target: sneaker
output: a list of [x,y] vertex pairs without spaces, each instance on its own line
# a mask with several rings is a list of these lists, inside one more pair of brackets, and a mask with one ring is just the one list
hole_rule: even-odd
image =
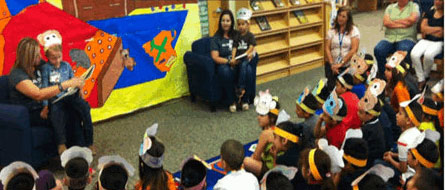
[[236,113],[237,106],[236,108],[236,104],[232,104],[232,106],[231,104],[229,108],[230,112],[234,113],[235,111]]
[[244,111],[249,110],[249,104],[247,103],[243,103],[242,106],[242,110]]

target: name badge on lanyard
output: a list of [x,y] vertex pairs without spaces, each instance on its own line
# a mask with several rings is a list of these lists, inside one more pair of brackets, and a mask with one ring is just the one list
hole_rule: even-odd
[[59,83],[60,81],[60,73],[54,70],[53,69],[50,73],[50,83]]
[[343,32],[343,34],[340,34],[340,31],[338,36],[339,42],[339,47],[340,51],[339,49],[339,54],[336,61],[338,62],[336,63],[340,63],[341,62],[343,58],[342,57],[342,46],[344,37],[346,33],[347,32]]

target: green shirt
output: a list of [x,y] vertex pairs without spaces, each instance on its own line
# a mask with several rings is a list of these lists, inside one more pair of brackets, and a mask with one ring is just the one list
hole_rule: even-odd
[[[408,39],[409,40],[416,41],[417,32],[416,28],[417,24],[413,24],[413,25],[407,28],[386,28],[385,33],[385,39],[390,42],[393,43],[393,42],[397,42]],[[419,12],[419,6],[415,3],[409,1],[407,5],[401,10],[398,5],[398,3],[395,3],[388,6],[385,11],[385,15],[389,15],[390,19],[394,21],[395,20],[403,19],[407,18],[414,12],[418,14],[417,15],[421,14]]]

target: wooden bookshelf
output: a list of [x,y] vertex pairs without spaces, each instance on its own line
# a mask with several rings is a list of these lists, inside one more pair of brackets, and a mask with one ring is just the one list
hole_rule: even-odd
[[[300,5],[294,5],[288,0],[280,0],[284,3],[284,7],[276,8],[272,0],[259,0],[260,6],[264,9],[256,11],[253,11],[248,0],[236,0],[236,10],[244,7],[252,10],[253,14],[250,24],[250,31],[255,35],[257,44],[256,49],[259,56],[259,62],[257,68],[257,83],[261,83],[281,78],[317,67],[322,65],[324,58],[324,41],[326,20],[325,11],[325,3],[321,0],[313,0],[309,3],[305,0],[300,0]],[[270,30],[262,31],[256,21],[256,17],[265,16],[271,28]],[[307,20],[305,23],[301,23],[298,18],[294,15],[293,11],[302,11]]]

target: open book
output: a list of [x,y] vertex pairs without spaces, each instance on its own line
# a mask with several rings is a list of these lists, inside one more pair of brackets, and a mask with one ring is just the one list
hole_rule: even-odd
[[[247,56],[247,52],[244,53],[235,57],[235,60],[238,60],[243,58]],[[253,58],[256,54],[256,52],[254,49],[251,54],[254,56],[252,56]]]
[[[52,102],[53,104],[59,101],[65,97],[73,94],[77,92],[80,89],[71,87],[67,89],[66,93],[61,96]],[[82,78],[80,79],[86,80],[91,77],[94,71],[95,67],[95,65],[93,65],[79,77]]]

